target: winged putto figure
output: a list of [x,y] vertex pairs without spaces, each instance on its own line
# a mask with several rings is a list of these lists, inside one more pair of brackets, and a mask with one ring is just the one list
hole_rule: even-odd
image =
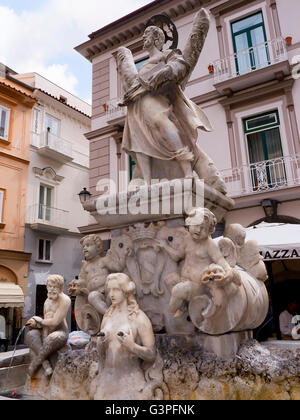
[[136,163],[134,178],[142,178],[150,185],[152,179],[166,179],[189,178],[194,177],[194,172],[208,184],[226,194],[225,184],[211,159],[197,146],[198,128],[208,132],[212,131],[212,127],[205,113],[194,103],[186,97],[183,91],[197,63],[204,45],[210,24],[210,18],[208,12],[202,8],[195,16],[193,27],[185,48],[182,53],[180,49],[163,50],[166,40],[163,30],[156,26],[148,26],[143,34],[144,48],[148,53],[149,58],[141,68],[137,71],[131,51],[124,47],[119,48],[117,55],[117,61],[118,71],[122,81],[124,96],[121,105],[128,107],[122,146],[125,151],[130,155]]

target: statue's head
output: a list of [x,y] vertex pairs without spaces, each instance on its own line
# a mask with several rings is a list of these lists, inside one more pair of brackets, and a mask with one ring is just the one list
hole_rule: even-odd
[[232,240],[235,244],[239,246],[243,246],[245,242],[246,236],[246,230],[242,225],[238,224],[232,224],[227,226],[224,232],[224,237],[226,237]]
[[[111,309],[121,304],[125,301],[127,302],[127,306],[128,316],[130,319],[136,316],[139,310],[139,307],[137,303],[135,298],[136,290],[136,286],[134,282],[127,275],[123,273],[115,273],[108,276],[106,282],[106,290],[109,297],[112,303]],[[106,315],[111,316],[111,311],[108,311]]]
[[83,238],[82,238],[80,242],[83,248],[83,254],[87,261],[92,260],[97,256],[102,254],[104,250],[104,246],[103,242],[100,237],[94,234],[93,235],[89,235]]
[[215,231],[217,220],[214,214],[209,210],[205,208],[198,208],[192,210],[189,215],[186,219],[185,223],[191,235],[194,240],[202,240],[208,238]]
[[125,274],[121,273],[115,273],[108,276],[106,282],[106,289],[111,300],[113,305],[116,305],[120,303],[130,295],[135,295],[136,291],[136,286],[134,282]]
[[146,29],[143,36],[144,45],[144,49],[148,49],[154,46],[159,50],[162,51],[164,45],[166,40],[164,32],[159,27],[155,26],[150,26],[146,28]]
[[59,295],[63,292],[64,286],[64,279],[62,276],[58,275],[52,275],[47,278],[47,279],[46,283],[48,295],[48,299],[55,300],[57,299]]

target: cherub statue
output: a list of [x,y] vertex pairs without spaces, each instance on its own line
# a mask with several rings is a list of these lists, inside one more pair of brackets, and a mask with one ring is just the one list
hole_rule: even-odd
[[[87,305],[91,305],[100,315],[104,315],[108,307],[106,302],[105,287],[106,278],[110,273],[124,271],[126,264],[126,258],[132,253],[132,244],[130,238],[125,235],[112,239],[111,248],[104,256],[104,244],[100,237],[96,235],[90,235],[83,238],[80,242],[83,248],[83,253],[86,260],[82,262],[82,266],[78,281],[77,279],[69,284],[69,293],[77,295],[75,309],[77,321],[82,330],[91,333],[91,330],[85,325],[86,321],[85,317],[95,316]],[[94,320],[96,323],[101,321]]]
[[255,278],[263,282],[267,280],[268,276],[267,272],[266,267],[263,261],[263,258],[260,254],[258,245],[256,241],[251,240],[246,242],[246,229],[242,225],[238,224],[232,224],[227,226],[224,233],[224,237],[230,239],[234,244],[236,248],[237,256],[237,264],[244,269]]
[[174,317],[182,317],[186,309],[183,303],[190,302],[194,296],[200,296],[205,294],[205,279],[211,277],[211,265],[214,264],[215,273],[214,280],[218,280],[219,285],[223,287],[230,285],[233,294],[235,289],[232,283],[240,286],[240,279],[238,274],[228,263],[225,259],[220,250],[218,244],[213,241],[210,235],[214,232],[217,221],[212,212],[207,209],[200,208],[192,211],[186,221],[189,233],[188,235],[182,235],[182,243],[175,248],[166,241],[159,241],[160,246],[168,253],[173,260],[178,261],[185,260],[181,272],[181,276],[178,275],[178,280],[176,285],[173,279],[174,286],[171,291],[171,298],[169,306],[170,312],[175,313]]
[[163,382],[162,368],[155,344],[155,338],[150,320],[139,307],[135,299],[136,288],[135,284],[126,274],[116,273],[108,276],[106,284],[106,288],[112,304],[104,316],[98,337],[99,363],[99,372],[91,387],[91,392],[96,400],[121,400],[162,399],[167,390]]
[[64,285],[64,277],[57,275],[50,275],[47,280],[47,286],[48,296],[44,306],[44,319],[35,316],[26,323],[30,330],[27,334],[26,339],[27,343],[34,355],[28,370],[29,376],[33,376],[42,365],[44,372],[47,377],[51,376],[53,372],[53,367],[49,359],[53,355],[64,348],[67,344],[69,332],[66,317],[72,302],[69,297],[63,293]]
[[[165,37],[164,32],[156,26],[148,26],[143,35],[144,49],[149,53],[149,59],[137,72],[131,50],[121,46],[117,55],[118,70],[123,83],[124,97],[121,105],[128,107],[122,145],[123,149],[133,158],[136,163],[134,178],[142,178],[150,185],[152,179],[176,179],[182,177],[192,178],[195,171],[199,177],[226,195],[225,184],[211,159],[197,146],[198,128],[208,132],[213,130],[207,117],[201,109],[184,95],[183,91],[197,63],[205,41],[210,25],[210,18],[208,12],[202,8],[195,17],[193,28],[185,48],[183,52],[178,49],[164,51]],[[169,162],[162,166],[161,161]]]
[[85,259],[82,264],[81,272],[78,280],[75,280],[69,284],[69,292],[78,295],[82,294],[88,296],[88,302],[102,315],[106,312],[107,308],[105,294],[105,284],[108,273],[121,271],[125,268],[126,260],[126,256],[130,254],[131,250],[130,245],[130,239],[121,237],[117,238],[118,242],[119,252],[117,252],[118,248],[114,246],[114,241],[113,239],[111,248],[104,257],[104,244],[100,237],[96,235],[90,235],[83,238],[80,242],[83,248],[83,252]]

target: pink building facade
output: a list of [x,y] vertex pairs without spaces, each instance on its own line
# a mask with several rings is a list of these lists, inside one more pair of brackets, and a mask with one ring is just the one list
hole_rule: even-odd
[[[179,48],[183,48],[190,32],[195,13],[203,6],[211,12],[211,27],[198,64],[186,88],[186,94],[206,112],[215,130],[210,133],[199,132],[198,142],[202,149],[211,156],[224,178],[228,189],[228,195],[235,200],[236,207],[226,215],[225,223],[239,223],[246,227],[263,221],[274,222],[300,223],[300,138],[299,133],[300,111],[300,28],[298,23],[299,3],[295,0],[268,0],[160,0],[155,1],[127,16],[91,34],[88,41],[77,47],[77,51],[93,64],[93,94],[92,131],[86,135],[90,142],[90,191],[95,198],[102,193],[97,187],[99,180],[106,178],[114,180],[119,191],[124,191],[130,179],[130,159],[121,149],[121,142],[126,109],[118,107],[118,99],[122,93],[115,60],[116,51],[121,45],[130,48],[137,64],[148,58],[143,48],[142,36],[147,22],[153,15],[166,14],[175,24],[179,34]],[[279,261],[273,264],[273,273],[281,280],[300,278],[300,259],[293,259],[282,266]],[[100,232],[96,223],[82,228],[82,232],[99,232],[105,239],[109,239],[109,232]]]
[[[300,118],[300,84],[297,72],[297,64],[300,59],[300,30],[294,17],[299,7],[296,0],[290,0],[288,9],[284,0],[224,1],[190,1],[171,0],[167,1],[155,1],[130,15],[90,35],[90,40],[76,49],[93,64],[93,98],[92,131],[86,135],[90,141],[90,191],[95,197],[101,193],[96,188],[100,178],[112,178],[121,192],[127,186],[130,175],[129,159],[120,148],[126,110],[117,106],[118,99],[122,94],[114,57],[118,46],[123,45],[131,49],[137,63],[147,58],[142,48],[142,35],[146,23],[151,16],[158,14],[167,14],[175,23],[179,33],[179,48],[183,47],[189,33],[195,12],[204,5],[211,11],[212,23],[203,52],[186,90],[188,96],[205,110],[214,128],[212,133],[199,133],[199,144],[213,159],[225,178],[229,194],[236,202],[236,208],[227,215],[226,222],[241,222],[245,227],[265,217],[261,202],[266,199],[279,201],[278,214],[300,219],[300,180],[299,163],[300,147],[298,122]],[[127,171],[128,178],[123,174]]]

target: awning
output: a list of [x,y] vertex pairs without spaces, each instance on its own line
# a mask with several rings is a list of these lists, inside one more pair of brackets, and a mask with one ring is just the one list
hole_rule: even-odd
[[24,307],[24,295],[22,289],[18,286],[13,283],[5,282],[0,282],[0,307],[5,308]]
[[264,222],[256,226],[245,229],[247,232],[246,241],[251,240],[255,240],[258,242],[260,251],[265,261],[278,260],[283,260],[300,259],[300,225],[294,224],[266,223]]

